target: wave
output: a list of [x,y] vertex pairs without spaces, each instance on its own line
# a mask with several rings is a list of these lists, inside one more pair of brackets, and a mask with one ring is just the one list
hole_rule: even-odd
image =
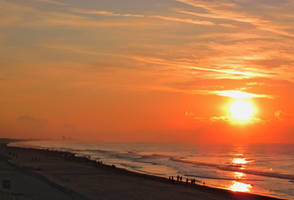
[[[218,177],[206,176],[200,175],[188,174],[184,174],[184,176],[191,177],[199,178],[208,179],[220,180],[224,180],[235,181],[236,179],[237,178],[232,178]],[[251,179],[243,178],[240,180],[244,181],[262,181],[264,180],[256,179]],[[241,179],[237,179],[239,180]]]
[[188,163],[190,164],[202,166],[211,167],[221,170],[226,171],[240,172],[253,175],[268,177],[274,178],[285,179],[289,180],[294,181],[294,175],[292,174],[286,174],[275,172],[269,172],[261,171],[246,169],[241,168],[241,165],[225,165],[210,163],[201,162],[188,160],[181,159],[173,157],[170,159],[176,162]]
[[[153,159],[165,158],[169,159],[170,157],[171,156],[160,154],[152,154],[148,155],[144,154],[143,155],[135,151],[120,152],[114,151],[105,150],[97,149],[86,149],[81,151],[84,153],[81,153],[85,155],[90,154],[95,154],[96,156],[100,154],[101,155],[102,154],[108,157],[119,159],[132,161],[135,162],[150,164],[155,165],[159,165],[156,161],[155,163]],[[127,167],[133,168],[134,167],[126,166]]]
[[139,168],[138,166],[125,163],[120,163],[121,166],[129,168],[136,170],[139,170],[140,166]]
[[153,154],[141,155],[141,159],[154,159],[167,158],[171,158],[171,156],[169,155],[154,153]]
[[[176,162],[185,163],[194,165],[199,166],[203,166],[217,169],[221,170],[226,171],[240,172],[259,176],[275,178],[291,180],[289,181],[294,182],[294,174],[287,174],[276,172],[270,172],[260,171],[248,169],[243,169],[242,165],[222,164],[209,163],[189,160],[184,157],[177,157],[166,154],[154,153],[149,154],[145,153],[141,153],[137,151],[129,151],[123,152],[106,150],[102,149],[79,149],[64,147],[60,147],[46,148],[38,145],[26,145],[19,143],[12,143],[9,145],[18,146],[22,146],[43,149],[51,149],[55,150],[66,151],[74,153],[78,156],[86,156],[94,154],[96,158],[102,156],[98,156],[102,154],[104,156],[118,159],[127,160],[134,162],[143,163],[154,165],[166,165],[159,160],[168,160]],[[135,165],[130,166],[122,162],[121,165],[129,168],[139,170]],[[204,178],[219,179],[225,180],[227,178],[220,178],[205,176],[201,176]],[[201,177],[198,175],[188,175],[190,176]]]

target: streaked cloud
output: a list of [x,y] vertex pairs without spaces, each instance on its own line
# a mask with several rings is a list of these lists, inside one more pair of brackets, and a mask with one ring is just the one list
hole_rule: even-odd
[[236,90],[226,90],[222,91],[211,91],[212,94],[216,94],[216,95],[228,97],[237,99],[241,99],[256,98],[272,98],[272,96],[263,94],[258,94],[250,93],[242,91]]
[[266,19],[259,15],[255,15],[250,13],[243,10],[239,10],[240,8],[236,1],[234,4],[233,2],[221,1],[217,2],[213,1],[197,0],[176,0],[178,1],[196,8],[201,8],[207,11],[206,13],[201,12],[178,10],[178,12],[185,14],[190,15],[207,18],[217,19],[221,19],[238,22],[251,24],[260,30],[272,32],[272,33],[290,37],[294,37],[294,33],[287,30],[290,27],[283,26],[274,22],[273,20]]
[[68,5],[65,3],[60,1],[54,0],[34,0],[34,1],[43,3],[52,4],[60,6]]
[[18,122],[19,122],[30,125],[35,126],[43,126],[47,124],[48,122],[48,120],[37,118],[33,117],[29,115],[23,115],[19,116],[16,120]]
[[[68,6],[62,7],[62,11],[58,10],[44,8],[43,9],[44,5],[39,7],[35,6],[31,6],[23,3],[0,1],[0,6],[5,8],[5,10],[2,14],[3,17],[0,20],[0,25],[12,25],[20,27],[31,27],[29,28],[46,27],[51,28],[55,26],[58,27],[62,26],[66,27],[79,28],[79,27],[86,28],[113,27],[140,27],[159,26],[158,22],[150,24],[150,21],[142,18],[145,16],[138,14],[122,14],[109,11],[92,10],[72,8]],[[113,20],[103,19],[96,19],[86,15],[100,15],[112,17],[131,17],[135,19],[129,20],[117,19]],[[44,3],[58,4],[59,5],[58,1],[44,0],[38,0]],[[30,16],[29,15],[38,17],[26,19],[24,16]],[[64,3],[60,2],[61,6]]]
[[183,18],[170,17],[164,16],[153,16],[151,17],[155,18],[168,21],[179,22],[191,24],[204,25],[216,25],[213,22],[201,20],[198,20]]
[[97,10],[93,10],[77,9],[73,9],[71,10],[77,13],[91,15],[101,15],[115,17],[144,17],[144,15],[138,14],[128,14],[130,13],[126,14],[116,13],[109,11]]
[[[250,78],[257,77],[268,77],[272,76],[271,74],[261,73],[256,72],[252,71],[251,72],[247,70],[246,71],[241,69],[242,70],[237,70],[233,68],[229,69],[225,69],[209,67],[205,67],[189,66],[181,66],[181,67],[193,70],[211,72],[215,72],[217,73],[230,75],[232,76],[226,76],[234,79]],[[218,77],[221,78],[222,78],[222,76]]]
[[267,122],[267,121],[257,117],[253,117],[248,121],[244,122],[240,121],[237,121],[228,116],[214,116],[209,119],[212,123],[215,123],[222,122],[229,123],[235,125],[235,124],[240,125],[246,125],[259,124],[263,124]]
[[[45,124],[46,120],[55,125],[56,132],[71,129],[63,124],[75,124],[77,130],[89,130],[93,133],[102,132],[131,131],[136,132],[151,127],[159,133],[163,126],[173,130],[191,129],[200,126],[204,129],[208,122],[210,128],[217,124],[230,124],[229,117],[220,111],[223,104],[237,98],[245,98],[259,105],[261,113],[260,119],[276,119],[282,123],[294,112],[294,108],[291,103],[294,98],[294,73],[293,6],[291,1],[211,0],[139,1],[134,4],[129,1],[110,0],[106,1],[88,1],[42,0],[0,0],[1,15],[0,20],[0,66],[1,82],[0,87],[2,94],[0,107],[1,113],[0,119],[4,125],[8,121],[25,124]],[[21,115],[21,113],[36,113],[49,119],[43,119],[29,115]],[[113,118],[120,125],[113,128]],[[118,111],[125,117],[117,116]],[[130,126],[128,120],[134,122]]]

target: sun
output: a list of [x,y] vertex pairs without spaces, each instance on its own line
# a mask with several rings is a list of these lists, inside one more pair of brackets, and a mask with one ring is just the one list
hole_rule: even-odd
[[235,120],[242,122],[243,122],[247,121],[251,119],[255,111],[254,106],[250,101],[242,100],[235,100],[230,106],[230,110],[232,119]]

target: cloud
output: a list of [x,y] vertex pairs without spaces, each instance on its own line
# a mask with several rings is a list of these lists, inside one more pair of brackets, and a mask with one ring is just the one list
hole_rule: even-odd
[[173,17],[161,16],[152,16],[150,17],[155,18],[168,21],[178,22],[191,24],[202,25],[207,25],[211,26],[212,25],[216,25],[213,22],[201,20],[190,19],[180,18]]
[[[214,13],[202,13],[189,11],[181,10],[177,10],[178,13],[200,17],[206,18],[219,19],[223,19],[227,20],[240,22],[254,24],[252,25],[256,25],[257,22],[262,21],[257,17],[250,17],[244,14],[236,13],[232,12],[228,12],[210,8],[209,6],[208,6],[204,8]],[[199,7],[199,5],[197,3],[196,6],[193,4],[195,7]],[[264,23],[269,21],[263,21]]]
[[23,115],[19,116],[16,120],[18,122],[34,126],[43,126],[47,124],[48,124],[48,120],[37,118],[27,115]]
[[138,14],[134,14],[126,13],[128,14],[115,13],[110,11],[96,10],[90,10],[76,9],[72,9],[72,11],[80,14],[95,15],[101,15],[115,17],[140,17],[138,18],[144,17],[144,15]]
[[278,110],[274,112],[274,118],[280,120],[289,120],[293,119],[293,115],[291,115],[291,114],[281,110]]
[[214,122],[219,121],[229,121],[230,119],[226,116],[214,116],[210,118],[210,121]]
[[[136,43],[134,35],[122,36],[127,41],[123,44],[114,44],[110,54],[108,55],[103,51],[92,51],[97,48],[97,44],[90,45],[86,48],[78,44],[74,46],[72,40],[70,44],[65,40],[61,43],[57,45],[47,42],[46,48],[48,48],[71,52],[75,54],[86,54],[94,57],[103,55],[120,57],[118,60],[125,58],[131,60],[136,61],[136,68],[145,65],[160,66],[162,70],[169,70],[178,72],[187,77],[192,77],[198,75],[199,79],[205,78],[216,79],[248,79],[257,77],[272,78],[280,79],[285,78],[284,74],[290,76],[291,65],[293,64],[293,53],[291,49],[291,42],[283,41],[263,33],[253,31],[247,32],[236,30],[236,32],[220,30],[215,31],[213,25],[221,25],[215,18],[210,18],[207,16],[196,16],[200,13],[206,15],[216,11],[218,17],[230,18],[228,13],[248,16],[252,14],[248,13],[235,11],[241,7],[235,3],[224,1],[206,1],[178,0],[184,3],[190,2],[205,10],[194,15],[195,11],[175,10],[181,14],[194,16],[190,18],[178,17],[170,17],[164,16],[160,13],[142,18],[142,14],[119,13],[111,11],[93,9],[89,10],[68,8],[68,9],[51,11],[25,7],[22,11],[26,14],[35,15],[40,16],[36,19],[24,20],[17,25],[33,28],[38,27],[48,27],[53,31],[59,31],[59,28],[72,28],[77,30],[94,31],[100,32],[95,28],[131,27],[135,29],[148,27],[161,24],[161,25],[170,24],[172,29],[175,23],[166,23],[163,21],[169,21],[190,24],[205,25],[208,27],[201,27],[201,31],[196,33],[192,26],[188,30],[182,29],[183,34],[179,34],[175,36],[176,40],[169,40],[170,34],[163,33],[159,30],[154,32],[145,31],[144,33],[151,42],[148,52],[140,42],[135,44],[141,48],[136,47],[132,48],[129,41]],[[92,16],[81,15],[78,14],[100,15],[114,17],[116,16],[131,17],[127,19],[115,18],[109,20],[94,19]],[[242,23],[254,23],[263,20],[261,16],[253,15],[251,18],[241,17]],[[114,52],[123,46],[129,51],[124,56],[121,52]],[[161,42],[165,44],[164,48],[158,48]],[[222,15],[219,13],[227,11],[227,14]],[[158,38],[164,38],[162,41],[158,42]],[[13,10],[16,5],[9,7]],[[22,16],[21,12],[15,12]],[[286,77],[290,80],[293,77]],[[20,11],[20,8],[14,11]],[[157,27],[161,29],[162,25]],[[89,41],[87,37],[85,41]]]
[[[150,20],[144,19],[143,21],[143,15],[135,14],[124,14],[116,13],[109,11],[84,10],[80,9],[70,8],[65,7],[62,11],[54,9],[43,9],[39,7],[33,5],[29,6],[21,3],[5,2],[0,2],[0,7],[5,8],[0,19],[0,26],[5,26],[12,25],[20,27],[30,27],[28,28],[47,27],[51,28],[55,26],[67,28],[67,27],[76,28],[86,28],[109,27],[132,27],[136,28],[141,27],[145,28],[147,27],[161,25],[156,23],[150,23]],[[98,20],[84,14],[92,15],[94,14],[98,15],[111,16],[132,17],[137,19],[128,20],[118,19],[113,20],[101,19]],[[58,3],[54,1],[40,0],[40,2],[49,3]],[[34,18],[29,18],[26,16],[39,16]]]
[[[228,76],[219,76],[219,78],[223,78],[240,79],[248,78],[261,77],[270,77],[273,75],[269,74],[256,72],[253,71],[255,70],[250,71],[247,69],[246,71],[241,69],[234,69],[233,67],[231,68],[225,69],[225,67],[206,67],[188,66],[182,65],[181,67],[183,68],[200,71],[212,72],[216,73],[215,72],[222,74],[226,74]],[[214,77],[217,78],[217,76]]]
[[276,23],[272,20],[266,19],[260,15],[253,14],[243,10],[240,10],[240,6],[236,3],[229,2],[225,1],[217,1],[195,0],[177,0],[177,1],[191,6],[197,8],[201,8],[208,12],[205,13],[192,11],[178,10],[177,12],[184,14],[213,19],[220,19],[242,23],[250,24],[254,26],[258,29],[263,31],[267,31],[276,34],[289,37],[294,37],[294,33],[286,30],[291,27],[281,25]]
[[230,118],[232,117],[226,116],[214,116],[209,119],[209,120],[214,123],[215,122],[226,122],[234,125],[235,124],[241,125],[244,124],[251,124],[266,123],[266,121],[260,118],[256,117],[251,117],[250,120],[246,121],[241,121]]
[[49,25],[58,26],[63,26],[63,25],[75,28],[88,27],[96,28],[99,27],[135,27],[137,28],[141,26],[141,27],[146,25],[148,24],[136,22],[132,22],[108,21],[99,21],[80,19],[72,21],[71,19],[51,19],[47,22],[49,22]]
[[14,25],[20,23],[24,21],[24,14],[26,13],[30,13],[34,11],[34,9],[28,6],[27,6],[6,1],[2,1],[0,0],[1,17],[0,18],[0,27],[3,26]]
[[71,52],[77,54],[84,54],[88,55],[97,56],[106,55],[100,52],[98,52],[87,50],[85,50],[79,47],[67,45],[65,44],[54,44],[50,43],[52,44],[39,44],[40,47],[44,47],[45,48],[58,50],[62,51],[66,51]]
[[[174,68],[190,70],[191,74],[197,71],[205,73],[203,74],[209,76],[214,76],[214,78],[219,78],[242,79],[258,77],[273,77],[277,75],[274,72],[260,69],[256,68],[248,68],[242,69],[244,67],[242,66],[241,65],[239,69],[236,64],[230,66],[229,64],[222,66],[217,66],[221,64],[215,62],[215,66],[213,66],[211,60],[207,61],[203,60],[203,67],[195,66],[194,63],[195,62],[192,58],[191,60],[186,59],[185,61],[169,60],[166,59],[148,56],[135,56],[129,55],[128,58],[147,63],[160,65],[172,67]],[[220,58],[216,56],[215,60],[219,59],[220,61]],[[204,66],[207,65],[209,66]]]
[[35,1],[43,3],[52,4],[60,6],[63,6],[68,5],[66,3],[55,0],[33,0]]
[[271,95],[259,94],[250,93],[242,91],[236,90],[225,90],[223,91],[213,91],[209,92],[212,94],[216,94],[216,95],[228,97],[233,98],[245,99],[246,98],[272,98],[272,96]]
[[266,84],[262,82],[249,82],[247,83],[246,84],[246,85],[251,86],[262,86]]

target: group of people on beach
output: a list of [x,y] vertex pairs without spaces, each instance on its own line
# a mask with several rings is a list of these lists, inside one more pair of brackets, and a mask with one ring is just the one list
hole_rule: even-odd
[[[177,182],[182,183],[183,181],[183,177],[178,175],[175,177],[173,176],[169,176],[169,180],[173,183]],[[186,179],[185,183],[188,184],[193,184],[194,185],[196,183],[196,179],[192,179],[186,178]]]

